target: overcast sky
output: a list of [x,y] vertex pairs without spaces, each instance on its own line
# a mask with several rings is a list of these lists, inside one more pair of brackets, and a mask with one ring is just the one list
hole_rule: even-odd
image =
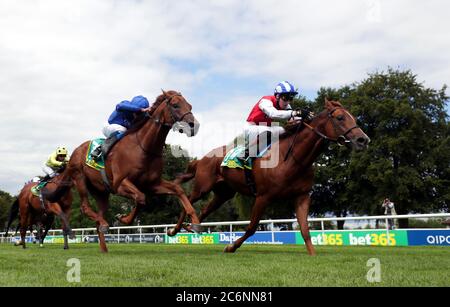
[[303,95],[313,99],[321,86],[338,86],[362,80],[369,73],[389,67],[411,69],[426,86],[440,88],[450,80],[449,1],[374,1],[326,1],[210,0],[138,1],[0,0],[0,131],[2,136],[0,151],[0,189],[16,195],[26,180],[42,173],[41,167],[51,152],[59,145],[66,145],[71,152],[85,140],[102,136],[101,129],[117,103],[137,95],[145,95],[152,103],[162,88],[180,91],[193,106],[193,111],[201,125],[199,134],[193,138],[170,132],[168,143],[183,145],[193,156],[201,156],[216,146],[227,143],[239,132],[249,111],[260,97],[271,93],[279,81],[288,80],[295,84]]

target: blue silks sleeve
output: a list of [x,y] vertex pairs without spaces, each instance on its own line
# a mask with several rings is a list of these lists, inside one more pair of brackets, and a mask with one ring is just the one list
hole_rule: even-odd
[[141,107],[134,105],[128,101],[123,101],[117,105],[116,108],[117,111],[123,111],[136,112],[140,111]]

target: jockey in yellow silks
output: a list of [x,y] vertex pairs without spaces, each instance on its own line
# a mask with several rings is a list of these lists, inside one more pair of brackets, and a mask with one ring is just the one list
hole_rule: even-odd
[[46,175],[42,181],[44,181],[52,178],[69,162],[69,158],[68,151],[65,147],[61,146],[60,146],[50,155],[48,159],[45,163],[42,169]]

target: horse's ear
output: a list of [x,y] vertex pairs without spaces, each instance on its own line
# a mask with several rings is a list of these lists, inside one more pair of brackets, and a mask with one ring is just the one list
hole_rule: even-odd
[[324,107],[327,108],[331,108],[332,106],[331,102],[329,101],[327,97],[325,97],[325,102]]
[[164,96],[167,96],[167,94],[162,88],[161,90]]

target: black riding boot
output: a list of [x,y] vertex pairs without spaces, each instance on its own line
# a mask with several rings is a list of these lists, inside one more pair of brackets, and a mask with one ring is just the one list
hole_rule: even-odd
[[115,134],[105,140],[101,147],[101,151],[104,158],[106,159],[106,157],[108,153],[116,142],[119,140],[118,135],[119,134]]
[[100,157],[102,152],[102,148],[101,147],[103,146],[99,145],[101,146],[97,146],[91,154],[92,158],[96,161],[99,160]]
[[94,149],[94,150],[91,154],[91,155],[94,160],[94,161],[98,161],[102,155],[104,159],[112,147],[119,139],[117,134],[114,134],[105,140],[103,144]]

